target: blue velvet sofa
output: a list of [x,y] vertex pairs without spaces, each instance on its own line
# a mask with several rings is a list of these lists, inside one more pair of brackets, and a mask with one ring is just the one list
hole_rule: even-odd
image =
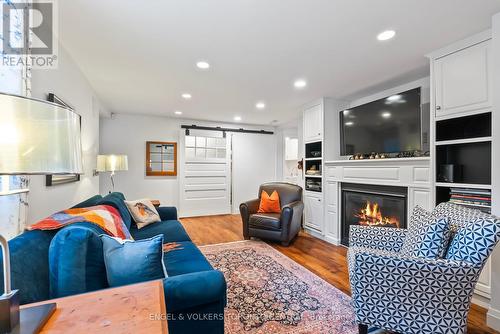
[[[102,204],[111,205],[118,210],[135,240],[143,239],[162,234],[165,242],[177,242],[180,247],[163,255],[168,277],[163,280],[169,329],[169,333],[224,333],[224,309],[226,302],[226,283],[222,273],[214,269],[195,245],[178,220],[176,207],[159,207],[158,211],[162,221],[147,226],[138,230],[124,203],[125,197],[120,193],[113,193],[103,197],[97,195],[75,206],[84,207]],[[14,289],[19,289],[21,305],[35,302],[108,288],[101,241],[99,235],[105,233],[98,226],[88,223],[76,223],[56,231],[27,231],[8,242],[11,252],[11,264],[12,284]],[[3,273],[0,282],[0,292],[3,293]]]

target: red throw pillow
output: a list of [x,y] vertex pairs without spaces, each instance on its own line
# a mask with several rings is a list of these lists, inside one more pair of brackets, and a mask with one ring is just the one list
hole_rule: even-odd
[[273,191],[271,195],[269,196],[267,192],[263,190],[261,194],[261,196],[259,208],[258,213],[281,213],[281,209],[279,195],[277,191]]

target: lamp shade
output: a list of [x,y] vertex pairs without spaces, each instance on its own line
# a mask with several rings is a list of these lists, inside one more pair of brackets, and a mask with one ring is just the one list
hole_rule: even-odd
[[0,93],[0,174],[18,175],[27,174],[79,174],[83,172],[80,121],[80,116],[69,108],[48,102],[19,96]]
[[124,171],[128,170],[128,159],[127,155],[117,155],[114,154],[110,155],[98,155],[97,160],[97,172],[109,172]]

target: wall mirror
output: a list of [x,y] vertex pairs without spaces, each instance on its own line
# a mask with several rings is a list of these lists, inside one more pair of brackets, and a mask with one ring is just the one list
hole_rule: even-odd
[[177,143],[171,142],[148,141],[146,144],[146,176],[177,176]]

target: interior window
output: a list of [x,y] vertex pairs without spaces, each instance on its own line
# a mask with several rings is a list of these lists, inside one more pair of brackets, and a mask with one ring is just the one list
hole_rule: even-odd
[[226,159],[226,138],[205,137],[201,136],[186,136],[185,143],[185,149],[186,159],[190,160],[219,159]]

